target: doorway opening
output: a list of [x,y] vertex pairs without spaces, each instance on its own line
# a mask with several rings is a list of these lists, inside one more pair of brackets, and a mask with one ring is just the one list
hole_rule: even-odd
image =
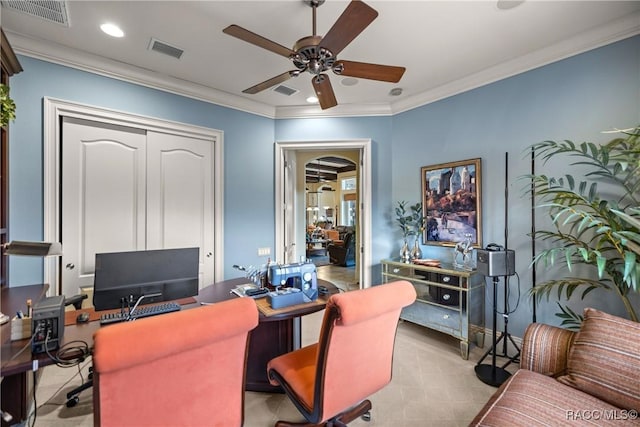
[[[370,139],[357,140],[329,141],[283,142],[276,143],[276,250],[277,262],[295,262],[306,258],[308,246],[307,234],[311,225],[316,228],[320,222],[324,227],[331,220],[332,226],[343,225],[352,227],[354,243],[353,253],[355,262],[350,268],[353,272],[353,280],[350,284],[359,287],[370,287],[371,256],[367,243],[371,234],[371,213],[369,209],[371,205]],[[323,162],[322,158],[336,158],[349,161],[355,165],[355,170],[344,173],[349,175],[345,185],[353,187],[355,178],[356,188],[353,194],[344,198],[351,190],[342,191],[339,200],[333,193],[333,205],[323,203],[317,189],[324,193],[323,187],[330,187],[324,183],[314,186],[307,182],[307,170],[317,176]],[[308,211],[309,202],[316,203],[317,211]]]
[[357,205],[358,189],[357,161],[359,156],[355,149],[351,154],[351,159],[345,155],[336,155],[332,153],[324,153],[319,157],[306,160],[305,169],[305,192],[306,220],[305,224],[306,240],[306,259],[311,260],[318,268],[318,276],[333,283],[340,288],[347,290],[358,288],[358,278],[355,273],[359,254],[356,250],[358,213]]

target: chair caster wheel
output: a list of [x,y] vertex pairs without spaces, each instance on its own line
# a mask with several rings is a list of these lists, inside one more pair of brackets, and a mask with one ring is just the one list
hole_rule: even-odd
[[71,408],[75,406],[79,403],[79,397],[77,396],[75,396],[67,400],[66,405],[66,407]]
[[368,411],[366,413],[361,416],[361,419],[367,422],[369,422],[371,419],[371,413],[372,412]]

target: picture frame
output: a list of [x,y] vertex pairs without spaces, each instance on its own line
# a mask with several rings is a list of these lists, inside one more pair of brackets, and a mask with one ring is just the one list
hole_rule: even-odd
[[318,193],[317,191],[307,192],[307,207],[318,207],[319,205]]
[[454,246],[469,239],[472,247],[482,247],[481,162],[480,158],[470,159],[421,167],[421,183],[423,210],[424,219],[423,244],[428,245]]

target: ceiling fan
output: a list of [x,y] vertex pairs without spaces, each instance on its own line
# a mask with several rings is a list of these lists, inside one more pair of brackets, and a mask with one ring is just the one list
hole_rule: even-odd
[[298,75],[305,71],[313,75],[312,83],[322,110],[337,106],[337,101],[330,81],[326,71],[331,70],[338,75],[397,83],[405,72],[405,67],[391,66],[343,60],[338,60],[337,55],[369,25],[378,16],[378,12],[360,0],[352,0],[338,19],[324,37],[316,35],[316,9],[326,0],[302,0],[313,9],[312,35],[304,37],[297,41],[292,50],[236,25],[231,25],[224,29],[224,33],[232,36],[290,59],[295,68],[244,90],[243,93],[255,94]]

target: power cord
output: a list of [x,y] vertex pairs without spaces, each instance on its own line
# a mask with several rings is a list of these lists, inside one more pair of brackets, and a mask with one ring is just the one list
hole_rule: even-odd
[[[515,307],[513,310],[509,310],[509,306],[510,306],[509,302],[511,299],[511,287],[507,286],[507,282],[505,279],[505,291],[507,295],[507,305],[504,309],[504,311],[500,311],[496,309],[497,314],[503,316],[508,316],[513,313],[517,310],[520,304],[521,292],[521,283],[520,278],[517,272],[514,274],[517,279],[517,295],[518,295]],[[487,295],[485,296],[485,303],[489,303]],[[485,280],[486,281],[490,278],[486,277]]]
[[67,379],[51,396],[51,397],[41,404],[38,409],[49,405],[58,406],[62,406],[67,402],[51,402],[67,385],[73,381],[78,377],[80,377],[80,382],[83,383],[85,382],[85,377],[82,371],[89,365],[91,364],[91,360],[87,360],[82,364],[77,364],[78,370],[79,371]]
[[[59,348],[56,355],[51,354],[48,347],[48,343],[50,336],[50,331],[48,331],[46,336],[44,345],[47,356],[56,363],[57,366],[62,367],[71,367],[81,364],[90,354],[89,346],[85,341],[79,340],[74,340],[66,343]],[[70,354],[75,356],[66,356]]]
[[511,287],[509,286],[506,287],[507,297],[507,306],[505,307],[504,308],[505,312],[501,313],[500,314],[504,316],[507,316],[515,312],[518,308],[520,303],[521,293],[521,285],[520,278],[517,272],[515,272],[515,275],[517,279],[517,288],[518,292],[517,297],[515,308],[513,310],[509,310],[509,305],[510,306],[509,302],[511,299]]
[[36,333],[34,333],[30,338],[28,342],[16,353],[8,360],[11,361],[13,360],[23,353],[26,349],[31,347],[33,340],[36,335]]
[[[57,354],[53,355],[49,350],[49,341],[51,334],[51,330],[47,330],[47,332],[44,343],[45,352],[50,359],[59,367],[67,368],[80,365],[90,354],[89,346],[85,341],[79,340],[74,340],[66,343],[58,349]],[[33,372],[33,395],[34,409],[31,427],[34,427],[36,422],[38,406],[36,398],[37,378],[35,369]],[[19,354],[25,350],[39,331],[36,331],[33,335],[27,346],[20,350]],[[29,425],[29,418],[25,424]],[[76,356],[66,356],[69,354],[72,354]],[[14,358],[18,356],[15,354]]]
[[34,427],[36,422],[37,416],[37,403],[36,396],[37,382],[37,378],[36,371],[32,371],[33,379],[33,405],[34,409],[33,416],[33,421],[30,427]]

